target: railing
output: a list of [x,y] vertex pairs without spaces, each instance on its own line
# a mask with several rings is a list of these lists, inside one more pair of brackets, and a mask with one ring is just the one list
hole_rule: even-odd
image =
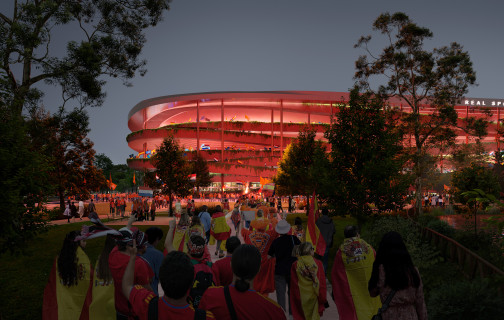
[[[423,239],[428,241],[437,247],[443,257],[459,265],[463,273],[470,279],[478,277],[484,278],[493,275],[498,275],[504,277],[504,272],[484,259],[454,240],[431,229],[419,226]],[[504,291],[504,286],[501,286],[501,291]]]

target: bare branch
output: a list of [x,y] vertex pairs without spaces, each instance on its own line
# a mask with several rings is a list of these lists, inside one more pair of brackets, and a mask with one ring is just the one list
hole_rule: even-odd
[[1,13],[0,14],[0,18],[6,23],[10,25],[12,25],[12,21],[7,17]]

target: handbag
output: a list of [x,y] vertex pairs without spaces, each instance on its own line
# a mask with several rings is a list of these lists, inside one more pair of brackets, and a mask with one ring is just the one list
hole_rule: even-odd
[[382,320],[382,312],[385,312],[388,308],[389,304],[391,301],[396,292],[396,290],[392,290],[387,297],[386,301],[383,303],[381,308],[379,308],[377,314],[372,316],[371,320]]

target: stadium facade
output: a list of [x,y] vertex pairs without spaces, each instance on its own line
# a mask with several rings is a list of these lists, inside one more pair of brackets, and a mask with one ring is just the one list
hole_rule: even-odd
[[[165,96],[142,101],[132,108],[128,116],[128,126],[131,131],[127,138],[128,145],[138,154],[131,154],[128,164],[132,169],[154,169],[148,160],[167,135],[173,134],[190,158],[198,152],[208,161],[210,172],[214,173],[214,182],[259,182],[261,178],[271,178],[276,172],[277,164],[285,147],[295,139],[302,128],[308,124],[317,132],[317,138],[325,141],[323,134],[330,124],[332,118],[337,116],[339,108],[345,106],[349,98],[349,92],[277,91],[266,92],[212,92]],[[481,141],[489,152],[500,148],[497,130],[504,116],[504,99],[477,99],[467,98],[455,107],[461,126],[467,117],[482,118],[487,117],[483,110],[491,111],[488,135]],[[412,111],[407,105],[399,100],[392,100],[388,103],[404,112]],[[471,137],[460,129],[457,138],[457,143],[471,143]],[[426,104],[421,110],[422,115],[432,113],[434,109]],[[405,144],[412,143],[406,138]]]

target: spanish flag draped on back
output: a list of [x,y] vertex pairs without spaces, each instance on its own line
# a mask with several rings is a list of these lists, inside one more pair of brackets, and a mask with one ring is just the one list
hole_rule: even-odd
[[306,237],[306,242],[312,243],[316,253],[321,256],[325,256],[324,255],[326,248],[326,243],[320,232],[320,231],[316,224],[316,212],[318,211],[318,207],[315,190],[313,196],[312,202],[310,203],[310,207],[308,217]]
[[58,320],[65,319],[85,320],[89,319],[89,306],[91,302],[92,278],[92,272],[89,259],[82,249],[79,247],[76,252],[78,273],[78,279],[77,284],[70,286],[70,287],[63,285],[58,271],[57,258],[56,258],[51,271],[49,279],[44,291],[42,319],[47,320]]

